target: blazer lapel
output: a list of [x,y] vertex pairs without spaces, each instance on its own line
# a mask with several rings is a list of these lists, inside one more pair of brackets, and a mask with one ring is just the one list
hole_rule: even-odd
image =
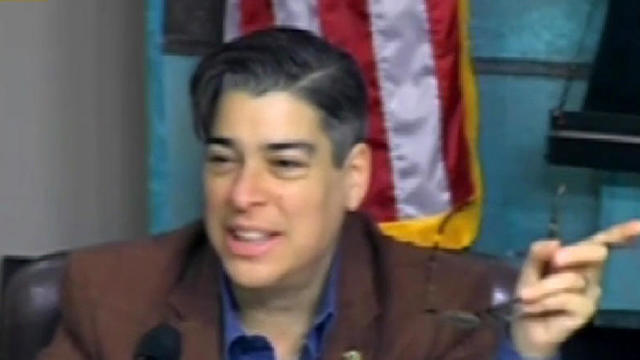
[[323,359],[358,359],[357,355],[364,359],[372,359],[375,352],[375,346],[377,341],[376,320],[380,314],[377,290],[375,286],[374,262],[376,261],[374,253],[367,241],[367,236],[363,222],[351,213],[346,217],[339,242],[339,257],[338,302],[337,317],[325,348]]
[[[422,260],[404,266],[419,267],[413,270],[397,269],[398,264],[389,263],[389,258],[386,254],[389,240],[380,233],[376,225],[360,214],[350,214],[346,219],[340,242],[340,263],[339,306],[336,323],[328,344],[324,359],[355,359],[372,360],[412,359],[424,357],[425,349],[437,350],[437,344],[442,323],[439,316],[430,311],[434,301],[434,269],[436,265],[436,256],[433,251],[430,256],[432,261],[426,263]],[[433,346],[424,346],[428,342]]]
[[204,359],[217,360],[222,358],[222,333],[220,323],[219,287],[220,271],[220,264],[212,249],[206,244],[195,254],[191,264],[187,268],[182,280],[171,293],[168,301],[172,314],[170,322],[181,333],[183,346],[182,360],[199,360]]

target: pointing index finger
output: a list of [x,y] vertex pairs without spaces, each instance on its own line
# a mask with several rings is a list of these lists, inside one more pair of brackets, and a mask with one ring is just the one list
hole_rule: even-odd
[[640,235],[640,220],[633,220],[625,223],[619,224],[591,236],[580,243],[585,244],[614,245],[620,245],[628,243],[631,238]]

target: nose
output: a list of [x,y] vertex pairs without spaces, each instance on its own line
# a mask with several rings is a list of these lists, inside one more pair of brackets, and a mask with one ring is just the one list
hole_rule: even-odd
[[264,204],[266,200],[266,194],[264,186],[265,177],[262,171],[254,166],[249,166],[245,165],[237,174],[233,182],[230,195],[231,202],[236,209],[240,211],[245,211],[253,207]]

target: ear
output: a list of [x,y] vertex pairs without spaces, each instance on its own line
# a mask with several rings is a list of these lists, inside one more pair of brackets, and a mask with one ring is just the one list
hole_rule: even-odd
[[344,162],[343,170],[345,175],[345,204],[348,210],[356,210],[361,204],[368,190],[371,173],[371,151],[368,145],[364,143],[358,143],[352,148]]

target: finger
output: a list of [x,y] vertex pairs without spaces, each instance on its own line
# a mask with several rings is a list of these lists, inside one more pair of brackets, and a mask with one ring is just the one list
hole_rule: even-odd
[[595,303],[597,304],[599,301],[601,297],[602,293],[602,288],[600,282],[598,281],[589,280],[589,274],[585,274],[586,278],[588,279],[588,283],[585,291],[584,292],[585,296],[590,299]]
[[586,323],[592,317],[596,310],[597,301],[583,294],[565,292],[544,298],[536,302],[527,304],[523,303],[518,312],[524,316],[544,316],[546,313],[549,316],[558,316],[569,315],[581,321],[579,322]]
[[554,255],[552,264],[555,269],[567,268],[568,267],[589,266],[602,267],[608,256],[608,248],[602,244],[598,244],[584,243],[586,244],[581,244],[562,247]]
[[598,266],[593,264],[589,264],[585,265],[584,264],[576,266],[559,268],[553,268],[551,271],[552,274],[569,273],[573,273],[577,274],[583,278],[586,284],[586,288],[585,291],[594,286],[599,287],[603,268],[603,266]]
[[630,238],[640,235],[640,220],[633,220],[628,222],[616,225],[606,230],[599,232],[584,240],[580,243],[585,243],[607,245],[626,244]]
[[543,277],[547,267],[554,254],[561,246],[559,240],[543,240],[534,242],[530,247],[529,253],[521,271],[519,282],[519,288],[525,287],[536,283]]
[[518,294],[521,300],[526,303],[534,302],[546,297],[565,292],[575,292],[577,293],[586,291],[588,280],[582,273],[576,272],[562,272],[547,276],[538,282],[530,286],[521,289]]
[[599,298],[600,293],[601,289],[601,281],[603,266],[587,265],[582,265],[580,266],[563,268],[559,270],[554,270],[554,273],[558,274],[561,273],[573,273],[578,275],[583,278],[586,285],[583,292],[587,294],[591,294],[590,297],[595,299]]
[[[546,313],[535,315],[528,315],[522,314],[517,317],[514,324],[522,323],[526,327],[531,327],[530,337],[537,339],[541,343],[547,343],[558,344],[562,343],[578,329],[582,327],[587,323],[589,318],[585,319],[566,312],[558,313]],[[549,324],[549,320],[552,320],[552,324]]]
[[587,279],[590,284],[599,286],[599,284],[604,266],[609,254],[609,250],[607,246],[600,244],[580,244],[578,245],[568,246],[561,249],[555,255],[553,260],[552,271],[580,271]]

